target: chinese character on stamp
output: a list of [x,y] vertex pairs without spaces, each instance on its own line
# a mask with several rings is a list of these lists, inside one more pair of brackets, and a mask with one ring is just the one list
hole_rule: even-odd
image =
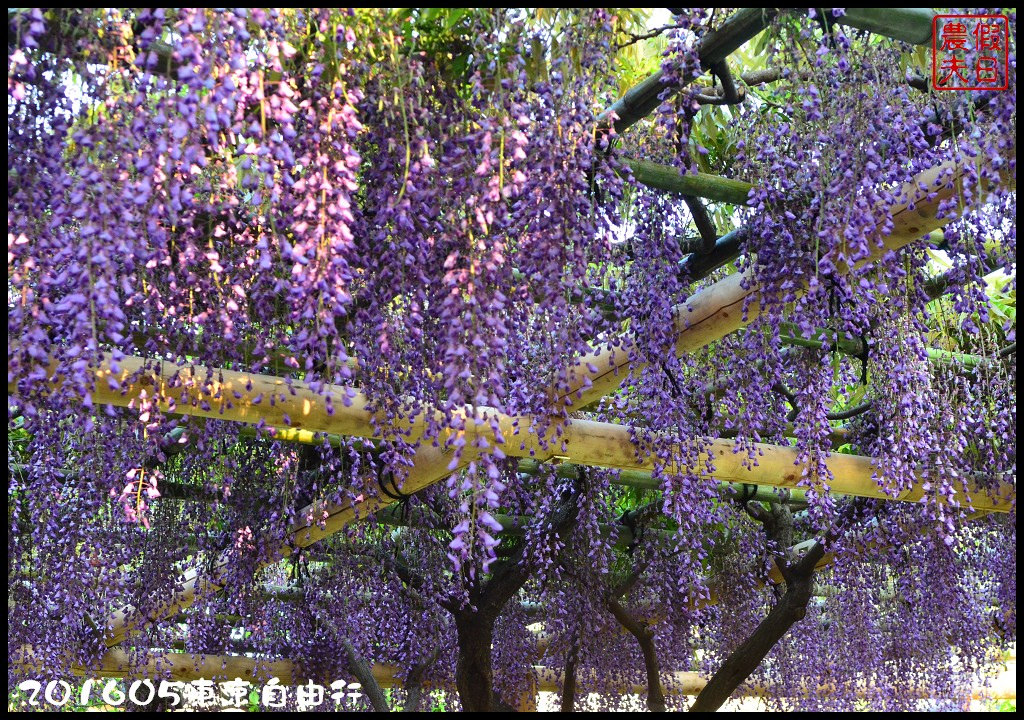
[[1009,21],[1006,15],[936,15],[933,20],[932,47],[932,87],[937,90],[1008,90],[1008,74]]

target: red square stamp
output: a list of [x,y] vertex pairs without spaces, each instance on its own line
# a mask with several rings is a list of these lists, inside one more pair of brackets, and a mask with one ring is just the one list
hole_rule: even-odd
[[933,19],[932,46],[932,87],[937,90],[1008,90],[1008,76],[1009,23],[1006,15],[936,15]]

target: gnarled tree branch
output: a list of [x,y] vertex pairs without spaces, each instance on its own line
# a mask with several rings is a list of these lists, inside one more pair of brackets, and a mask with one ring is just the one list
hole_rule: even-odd
[[607,602],[607,607],[617,620],[637,641],[640,647],[644,660],[648,692],[647,697],[647,707],[652,712],[666,712],[665,696],[660,680],[660,669],[654,639],[654,633],[648,625],[635,619],[614,597],[610,597]]
[[[470,589],[470,605],[457,607],[455,600],[442,604],[452,613],[456,626],[459,650],[456,665],[456,679],[459,696],[465,711],[487,712],[495,708],[491,646],[495,622],[503,607],[537,570],[539,561],[528,559],[528,545],[522,545],[506,560],[495,564],[490,578]],[[575,488],[553,511],[547,523],[555,535],[563,535],[571,531],[579,516],[579,487]]]
[[390,707],[380,685],[373,675],[371,667],[358,653],[348,640],[344,640],[343,645],[350,670],[359,682],[371,705],[376,712],[391,712]]
[[576,674],[578,666],[579,646],[579,635],[577,631],[572,640],[566,661],[561,695],[560,712],[574,712],[576,689]]
[[422,711],[423,697],[423,682],[425,674],[437,659],[440,650],[436,648],[433,652],[413,665],[406,678],[405,685],[407,696],[403,712],[417,712]]
[[858,500],[850,503],[825,538],[819,540],[798,560],[792,561],[788,552],[793,540],[793,515],[785,504],[770,503],[769,510],[748,502],[748,511],[764,526],[769,548],[785,580],[786,589],[784,594],[747,640],[732,652],[700,693],[690,708],[691,712],[708,712],[717,710],[761,663],[764,658],[790,628],[805,616],[807,605],[813,593],[813,581],[816,564],[825,556],[825,546],[831,542],[860,516],[867,503]]

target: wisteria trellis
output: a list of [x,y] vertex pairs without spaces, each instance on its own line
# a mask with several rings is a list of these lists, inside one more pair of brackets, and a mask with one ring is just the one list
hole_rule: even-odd
[[[904,69],[911,44],[931,42],[928,11],[796,11],[675,9],[660,72],[616,102],[614,72],[622,22],[607,10],[563,11],[536,23],[522,10],[14,10],[9,18],[9,692],[28,674],[136,677],[267,675],[328,679],[387,672],[399,706],[422,707],[427,687],[447,690],[447,705],[474,711],[519,704],[550,684],[566,709],[615,709],[630,704],[621,690],[638,687],[650,708],[714,709],[748,677],[774,708],[911,709],[923,694],[961,705],[1015,639],[1015,322],[995,312],[984,289],[995,268],[1013,274],[1015,251],[1015,54],[1009,91],[935,94]],[[699,197],[701,153],[750,190],[723,230],[712,227]],[[733,103],[730,156],[700,146],[695,124],[712,104]],[[773,38],[762,75],[733,79],[726,58],[766,27]],[[647,188],[628,170],[637,157],[673,169],[687,198]],[[940,246],[954,261],[937,300],[925,290],[926,248]]]

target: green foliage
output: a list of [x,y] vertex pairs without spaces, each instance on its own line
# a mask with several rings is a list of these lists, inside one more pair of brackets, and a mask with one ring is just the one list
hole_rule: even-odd
[[[988,323],[982,323],[977,312],[970,316],[955,309],[955,295],[947,294],[939,297],[929,303],[927,310],[936,321],[930,341],[934,346],[951,351],[970,351],[973,337],[963,332],[962,328],[968,320],[1001,344],[1006,342],[1005,326],[1015,327],[1016,313],[1015,297],[1016,293],[1015,272],[1006,272],[1001,266],[984,277],[983,291],[987,300]],[[943,251],[929,250],[929,267],[936,276],[949,270],[962,261],[951,258]],[[995,241],[988,241],[978,248],[980,256],[987,257],[998,254],[1001,245]]]
[[402,21],[401,53],[405,54],[422,53],[432,58],[441,72],[448,77],[465,79],[472,52],[475,21],[483,21],[485,9],[431,7],[427,8],[400,8],[392,11],[394,17]]
[[260,692],[255,688],[249,691],[247,710],[249,712],[261,712],[260,703]]
[[13,420],[13,425],[9,430],[9,454],[12,445],[22,449],[29,440],[30,436],[28,432],[24,427],[24,417],[19,415]]
[[445,695],[443,692],[437,691],[430,694],[430,712],[448,712],[447,704]]

